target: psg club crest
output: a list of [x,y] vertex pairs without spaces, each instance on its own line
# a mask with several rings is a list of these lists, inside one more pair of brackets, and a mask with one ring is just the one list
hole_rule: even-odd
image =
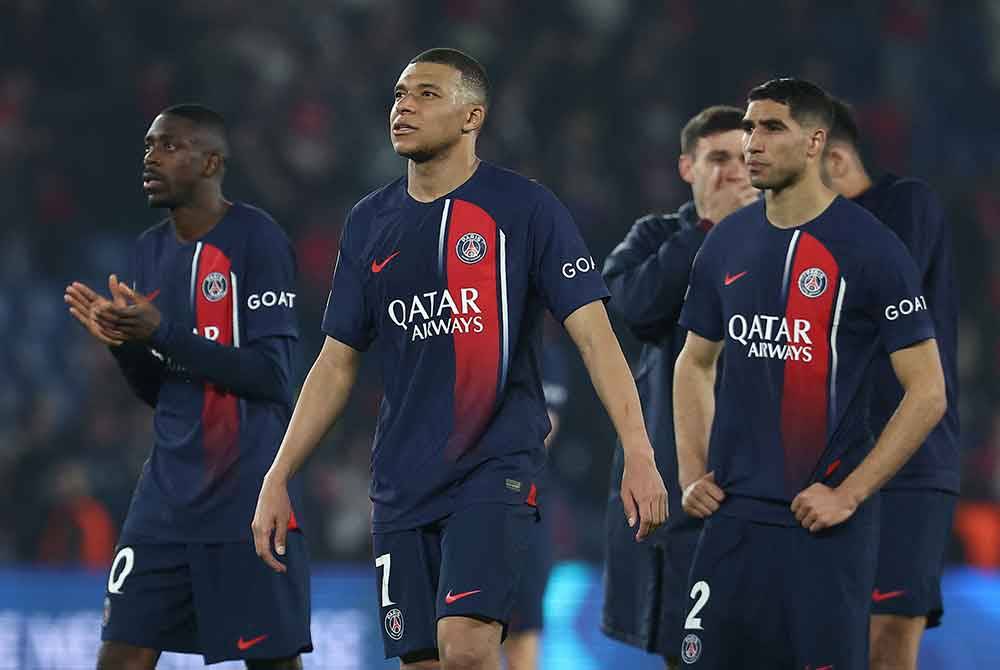
[[823,294],[827,288],[828,282],[827,276],[823,270],[819,268],[813,267],[805,270],[801,273],[798,279],[798,287],[801,293],[809,298],[816,298]]
[[487,244],[485,239],[481,234],[474,232],[470,232],[463,235],[456,244],[456,254],[461,261],[467,264],[473,264],[477,263],[483,259],[487,252]]
[[226,295],[228,291],[228,283],[226,278],[221,272],[212,272],[205,277],[202,286],[203,295],[209,302],[216,302],[223,299]]
[[689,634],[682,640],[681,657],[684,662],[688,664],[694,664],[700,657],[702,649],[702,644],[699,637],[694,634]]
[[386,632],[393,640],[399,640],[403,637],[404,629],[404,625],[403,616],[399,608],[393,608],[387,612],[384,620],[384,624]]

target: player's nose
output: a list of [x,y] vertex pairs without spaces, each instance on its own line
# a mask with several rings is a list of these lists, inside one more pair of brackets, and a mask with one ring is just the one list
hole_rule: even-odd
[[405,113],[411,113],[415,111],[415,96],[404,94],[395,103],[396,116]]

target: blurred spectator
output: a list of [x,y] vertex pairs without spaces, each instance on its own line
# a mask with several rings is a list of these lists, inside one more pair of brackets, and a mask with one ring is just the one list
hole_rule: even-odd
[[101,570],[110,566],[116,535],[110,515],[103,505],[92,496],[86,465],[77,461],[66,461],[52,469],[49,485],[54,503],[50,512],[39,543],[38,561],[48,564],[78,564],[90,569]]

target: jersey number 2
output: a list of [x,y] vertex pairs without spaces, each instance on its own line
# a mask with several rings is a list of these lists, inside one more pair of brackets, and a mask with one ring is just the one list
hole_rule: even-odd
[[707,603],[710,597],[710,587],[706,581],[699,581],[694,584],[690,593],[690,597],[697,599],[686,619],[684,629],[690,629],[703,630],[701,618],[697,616]]
[[391,567],[391,555],[387,553],[381,555],[376,558],[375,563],[376,568],[382,568],[381,591],[381,607],[385,607],[396,604],[389,598],[389,583]]

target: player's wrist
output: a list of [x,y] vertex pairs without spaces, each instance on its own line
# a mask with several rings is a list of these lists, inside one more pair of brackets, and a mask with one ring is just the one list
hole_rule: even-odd
[[161,348],[165,348],[169,341],[172,328],[170,322],[161,316],[158,325],[149,337],[149,343],[155,347]]
[[865,492],[854,483],[849,480],[846,480],[835,488],[836,493],[841,496],[852,509],[856,509],[868,496]]
[[643,460],[647,460],[652,463],[656,461],[653,449],[647,437],[644,434],[641,439],[623,440],[622,445],[625,458],[630,461]]

